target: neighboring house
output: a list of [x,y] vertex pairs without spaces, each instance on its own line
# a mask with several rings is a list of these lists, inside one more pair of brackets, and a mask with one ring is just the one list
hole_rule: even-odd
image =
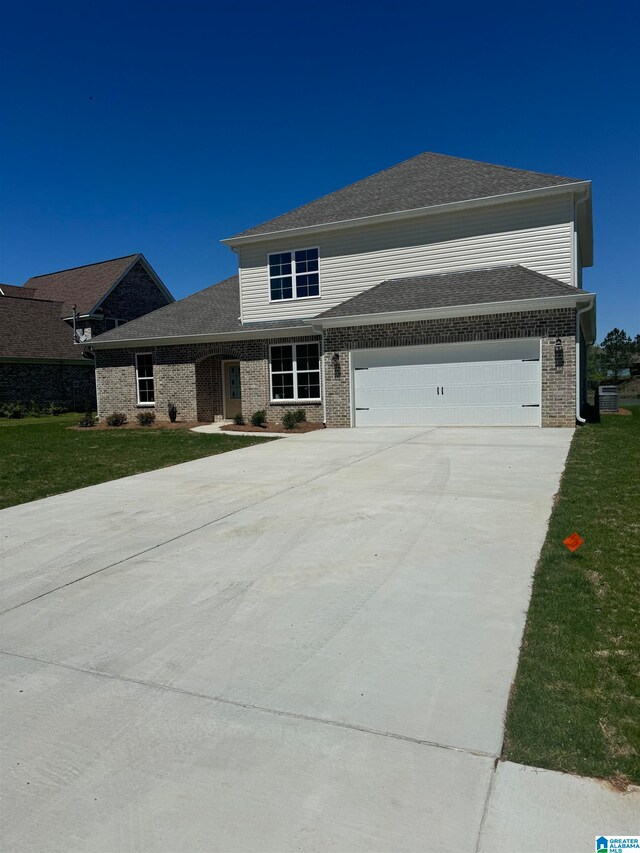
[[31,278],[21,287],[0,284],[0,402],[51,403],[76,408],[95,401],[94,359],[87,346],[94,336],[175,301],[142,254],[121,258]]
[[211,421],[265,409],[270,419],[279,419],[286,409],[304,407],[308,418],[331,427],[416,424],[573,426],[586,397],[585,348],[595,337],[595,296],[582,290],[582,268],[592,264],[591,182],[425,153],[223,241],[238,255],[239,274],[94,340],[99,414],[153,407],[159,418],[167,418],[167,405],[174,402],[183,418]]

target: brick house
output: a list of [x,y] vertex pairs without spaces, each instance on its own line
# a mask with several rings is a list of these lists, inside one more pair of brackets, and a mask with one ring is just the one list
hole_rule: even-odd
[[51,403],[76,408],[95,401],[95,363],[89,344],[92,337],[174,302],[172,296],[143,256],[138,254],[30,278],[23,286],[0,285],[0,402]]
[[582,288],[582,269],[592,264],[591,182],[425,153],[223,241],[237,254],[239,274],[127,325],[107,332],[94,341],[99,416],[118,410],[133,416],[140,408],[153,408],[162,420],[173,402],[183,418],[210,422],[265,409],[270,420],[278,420],[287,409],[304,407],[308,419],[333,427],[391,425],[483,425],[574,426],[586,399],[585,352],[595,336],[595,296]]

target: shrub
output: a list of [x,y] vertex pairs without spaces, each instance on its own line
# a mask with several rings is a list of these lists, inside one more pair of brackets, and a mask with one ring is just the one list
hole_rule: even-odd
[[13,419],[20,419],[25,417],[27,413],[25,408],[22,404],[18,403],[8,403],[5,407],[5,417]]
[[296,423],[306,422],[306,413],[304,409],[299,408],[294,411],[293,414],[295,418]]
[[40,417],[43,413],[43,407],[39,404],[32,400],[31,400],[26,408],[26,415],[33,417]]
[[233,420],[236,425],[245,425],[245,420],[242,414],[243,413],[239,413],[234,416]]
[[282,423],[285,429],[292,430],[296,428],[298,421],[296,418],[296,413],[293,411],[286,411],[282,418]]
[[80,422],[79,420],[78,426],[87,428],[95,426],[95,420],[92,409],[91,405],[87,403],[87,407],[84,416]]
[[64,413],[68,410],[66,408],[55,403],[51,402],[46,408],[45,410],[47,414],[56,416]]
[[265,410],[258,410],[252,414],[251,419],[250,418],[252,426],[261,427],[266,424],[266,414]]
[[155,422],[156,418],[155,413],[151,411],[145,411],[138,413],[136,417],[139,425],[142,426],[150,426]]
[[127,423],[127,417],[124,413],[120,412],[114,412],[106,418],[106,422],[108,426],[117,427],[123,425]]
[[174,403],[168,403],[168,412],[169,418],[172,423],[176,422],[177,416],[177,408]]

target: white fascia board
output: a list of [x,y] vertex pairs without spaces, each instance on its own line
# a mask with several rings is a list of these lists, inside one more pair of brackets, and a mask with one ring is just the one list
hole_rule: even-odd
[[337,317],[317,318],[308,322],[318,329],[380,324],[465,316],[475,316],[567,307],[572,307],[581,302],[594,302],[594,294],[577,291],[576,295],[570,294],[553,297],[543,297],[487,303],[480,303],[434,308]]
[[309,336],[317,333],[311,327],[306,326],[284,327],[269,329],[251,330],[221,333],[210,333],[191,335],[134,338],[100,342],[99,337],[91,340],[90,345],[92,349],[127,349],[132,347],[153,346],[162,346],[203,343],[230,342],[298,336]]
[[420,208],[356,218],[270,232],[222,239],[220,242],[232,248],[248,244],[323,232],[330,230],[365,226],[367,225],[456,211],[517,201],[573,193],[590,197],[591,181],[577,181],[573,183],[541,188],[436,205]]

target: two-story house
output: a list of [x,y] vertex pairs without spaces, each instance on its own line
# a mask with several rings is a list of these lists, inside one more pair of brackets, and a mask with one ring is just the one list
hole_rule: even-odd
[[388,425],[493,425],[574,426],[585,400],[585,348],[595,337],[595,296],[582,289],[582,268],[592,264],[591,184],[587,181],[514,169],[427,152],[223,241],[238,255],[238,275],[95,339],[99,415],[119,409],[133,415],[141,407],[153,407],[163,419],[171,402],[186,419],[212,421],[265,409],[270,419],[278,421],[286,408],[305,408],[308,419],[334,427]]
[[93,337],[173,302],[173,297],[143,255],[137,254],[32,277],[21,286],[0,285],[0,402],[54,404],[78,408],[95,401],[94,360],[87,348]]

